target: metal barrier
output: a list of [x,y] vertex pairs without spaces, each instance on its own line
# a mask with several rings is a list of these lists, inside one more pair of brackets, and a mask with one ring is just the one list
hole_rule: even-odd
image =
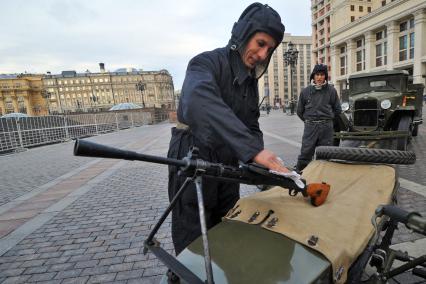
[[149,124],[157,123],[168,119],[167,113],[157,112],[130,111],[126,112],[114,112],[91,114],[59,115],[55,115],[36,117],[4,118],[0,118],[0,153],[41,145],[60,142],[75,138],[91,136]]

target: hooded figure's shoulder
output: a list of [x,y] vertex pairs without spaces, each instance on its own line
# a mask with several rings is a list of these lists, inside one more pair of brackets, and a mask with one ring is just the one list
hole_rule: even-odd
[[309,85],[302,89],[301,92],[303,94],[309,94],[311,90],[312,87],[313,86],[309,84]]
[[191,59],[188,65],[188,68],[197,66],[206,68],[210,68],[213,70],[211,71],[220,70],[225,66],[229,66],[229,60],[227,48],[223,47],[222,48],[218,48],[210,51],[206,51],[201,53],[197,55]]

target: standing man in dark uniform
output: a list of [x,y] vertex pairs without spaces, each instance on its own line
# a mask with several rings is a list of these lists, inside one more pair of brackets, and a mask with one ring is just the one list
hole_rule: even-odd
[[[178,124],[172,131],[168,157],[180,159],[186,156],[191,146],[199,147],[199,158],[209,161],[237,166],[239,161],[246,163],[252,161],[278,171],[288,172],[288,170],[274,153],[264,148],[263,135],[259,127],[259,108],[258,79],[266,70],[273,52],[283,39],[284,27],[278,13],[269,6],[258,3],[254,3],[247,7],[233,27],[231,38],[227,46],[199,54],[190,61],[187,69],[177,114]],[[172,237],[177,255],[201,234],[196,192],[192,183],[185,191],[172,212]],[[215,226],[239,198],[239,184],[215,181],[203,179],[203,192],[207,229]],[[169,167],[169,195],[170,201],[185,181],[185,177],[177,176],[177,167]]]
[[304,121],[305,125],[302,141],[301,153],[298,157],[298,161],[296,167],[296,171],[302,171],[312,159],[315,152],[316,146],[329,146],[333,145],[333,137],[334,133],[333,124],[333,119],[342,112],[339,98],[335,89],[332,85],[328,84],[328,72],[327,65],[316,64],[311,74],[310,79],[312,84],[302,90],[300,94],[297,109],[297,114],[302,121]]

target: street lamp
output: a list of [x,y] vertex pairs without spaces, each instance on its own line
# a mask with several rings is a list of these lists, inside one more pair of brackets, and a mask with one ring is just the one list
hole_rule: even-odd
[[50,114],[50,108],[49,101],[52,95],[52,93],[45,89],[43,89],[41,93],[42,97],[46,100],[46,106],[48,113],[49,116]]
[[287,66],[290,66],[290,82],[291,80],[290,89],[290,107],[292,116],[294,114],[295,102],[296,96],[294,96],[293,87],[293,78],[294,68],[296,64],[297,66],[297,60],[299,51],[295,48],[293,43],[289,41],[288,45],[288,49],[284,54],[284,60]]
[[139,82],[135,85],[136,89],[140,91],[141,92],[142,102],[143,108],[145,108],[144,95],[144,91],[146,87],[146,84],[141,81],[137,81]]

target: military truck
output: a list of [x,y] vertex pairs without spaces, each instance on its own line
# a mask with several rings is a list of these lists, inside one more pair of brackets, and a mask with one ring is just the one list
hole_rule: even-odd
[[372,140],[393,139],[396,143],[396,149],[405,151],[412,136],[417,136],[419,124],[422,124],[423,84],[413,84],[407,71],[403,70],[392,70],[351,75],[349,78],[349,89],[342,92],[342,109],[345,115],[339,118],[347,121],[340,123],[339,133],[336,133],[336,138],[343,140]]

